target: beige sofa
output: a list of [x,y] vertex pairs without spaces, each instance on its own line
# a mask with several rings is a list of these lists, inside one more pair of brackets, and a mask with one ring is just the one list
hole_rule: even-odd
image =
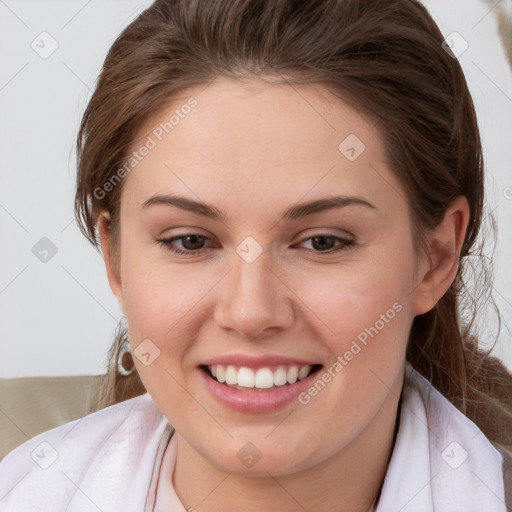
[[87,376],[53,377],[35,377],[4,379],[0,379],[0,460],[10,451],[24,442],[40,433],[84,416],[93,410],[97,403],[101,375]]

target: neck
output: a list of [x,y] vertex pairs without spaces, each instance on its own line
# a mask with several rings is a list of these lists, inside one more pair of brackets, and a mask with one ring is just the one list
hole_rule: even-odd
[[299,510],[314,510],[318,512],[369,512],[378,500],[396,438],[400,413],[399,400],[402,383],[400,387],[390,392],[376,415],[356,439],[321,463],[302,471],[281,476],[254,477],[223,470],[197,452],[177,432],[177,454],[173,483],[176,493],[187,510],[199,510],[203,512],[228,512],[242,510],[249,512],[259,512],[263,510],[278,510],[282,512],[295,512]]

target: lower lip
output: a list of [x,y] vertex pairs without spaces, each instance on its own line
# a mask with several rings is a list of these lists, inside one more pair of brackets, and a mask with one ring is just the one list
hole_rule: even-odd
[[308,388],[321,369],[321,368],[303,379],[293,384],[283,386],[279,388],[269,391],[263,391],[252,388],[247,391],[232,388],[219,382],[213,378],[209,376],[205,370],[198,368],[201,374],[206,387],[211,394],[222,404],[230,408],[238,411],[255,413],[270,412],[282,408],[297,398],[299,394]]

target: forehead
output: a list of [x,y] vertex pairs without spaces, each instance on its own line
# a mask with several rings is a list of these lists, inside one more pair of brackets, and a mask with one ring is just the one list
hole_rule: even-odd
[[222,78],[206,86],[187,90],[174,98],[143,127],[130,151],[136,151],[145,145],[152,146],[142,159],[135,161],[125,184],[128,193],[139,205],[152,194],[178,191],[203,198],[229,199],[238,196],[246,202],[247,209],[255,205],[250,201],[263,194],[268,199],[298,201],[304,195],[315,196],[332,193],[333,188],[344,194],[373,196],[377,203],[403,194],[399,184],[387,166],[385,149],[379,133],[370,120],[349,103],[340,99],[320,85],[296,85],[268,83],[256,79],[243,82]]

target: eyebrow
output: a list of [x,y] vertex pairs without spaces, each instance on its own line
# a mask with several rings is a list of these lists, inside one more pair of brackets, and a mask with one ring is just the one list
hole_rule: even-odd
[[[330,197],[319,199],[297,204],[285,210],[282,216],[282,220],[297,220],[320,212],[352,205],[358,205],[377,210],[375,206],[363,198],[355,196],[336,195]],[[143,210],[153,205],[162,204],[172,205],[181,209],[186,210],[198,215],[225,223],[227,219],[224,213],[214,206],[206,203],[175,195],[155,195],[144,202],[142,206]]]

